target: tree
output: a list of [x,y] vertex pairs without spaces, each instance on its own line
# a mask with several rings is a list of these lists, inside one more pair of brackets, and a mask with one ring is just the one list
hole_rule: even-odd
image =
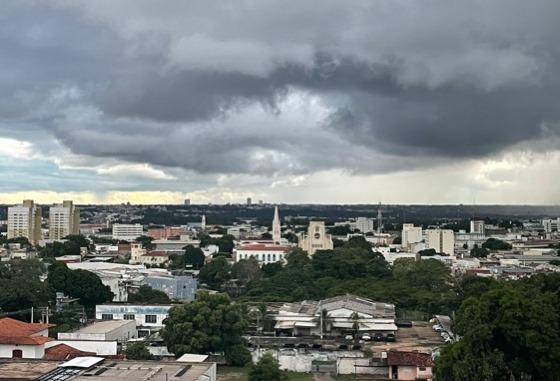
[[507,250],[513,249],[512,248],[512,246],[508,243],[498,239],[494,238],[489,238],[487,241],[482,244],[482,248],[487,249],[490,251]]
[[155,245],[151,242],[154,240],[153,238],[148,236],[143,235],[141,236],[136,238],[135,241],[142,244],[142,246],[148,250],[151,250],[155,248]]
[[143,285],[139,287],[138,291],[134,293],[130,293],[128,296],[128,302],[132,303],[149,304],[168,304],[171,302],[168,296],[165,292],[159,290],[155,290],[148,285]]
[[476,243],[473,248],[470,252],[471,257],[480,258],[485,258],[488,256],[489,252],[489,251],[487,248],[483,247],[478,247],[478,245]]
[[95,274],[89,271],[79,269],[77,270],[70,270],[64,262],[56,261],[49,266],[47,279],[48,283],[54,290],[62,292],[69,296],[80,299],[80,303],[85,306],[90,307],[112,300],[114,295],[108,286],[103,285],[99,277]]
[[235,263],[232,267],[232,278],[240,280],[242,284],[247,284],[260,278],[261,274],[261,271],[259,263],[255,258],[252,257],[247,259],[242,259]]
[[360,248],[364,249],[368,251],[371,251],[371,244],[366,240],[364,236],[354,236],[350,238],[349,239],[345,245],[345,247],[352,248]]
[[231,304],[230,298],[224,294],[217,294],[211,295],[202,291],[196,300],[188,304],[177,305],[170,309],[168,318],[164,321],[165,325],[161,334],[169,350],[177,356],[187,353],[198,353],[202,354],[220,352],[227,352],[243,343],[241,335],[246,331],[247,324],[239,305]]
[[48,304],[49,300],[53,299],[54,295],[50,291],[45,283],[40,280],[45,271],[43,263],[36,259],[30,259],[26,260],[14,260],[7,262],[0,262],[0,309],[4,311],[16,311],[29,308],[32,306],[43,306]]
[[88,248],[90,247],[90,243],[88,239],[82,235],[77,234],[75,235],[69,235],[64,238],[67,242],[71,242],[75,243],[79,248],[84,247]]
[[238,367],[242,367],[252,362],[252,358],[251,353],[245,345],[237,344],[225,350],[225,358],[228,365]]
[[337,236],[345,236],[354,232],[352,230],[349,225],[338,225],[331,227],[328,231],[328,233]]
[[436,375],[438,379],[451,380],[560,380],[560,370],[556,365],[560,360],[560,309],[559,304],[560,274],[542,275],[532,279],[515,282],[503,282],[480,295],[467,298],[462,304],[455,317],[454,332],[461,336],[461,340],[443,349],[436,363]]
[[62,242],[56,241],[52,243],[48,243],[43,247],[39,248],[39,255],[43,258],[53,258],[62,256],[71,255],[75,256],[77,255],[81,255],[81,251],[80,246],[75,240],[68,240],[70,241]]
[[425,250],[421,250],[417,253],[421,256],[434,256],[438,254],[435,249],[423,249]]
[[132,360],[152,360],[154,357],[149,351],[145,343],[143,342],[133,342],[129,344],[128,343],[125,353],[127,359]]
[[231,267],[225,257],[219,257],[212,260],[205,265],[201,270],[199,274],[199,278],[201,282],[206,284],[210,287],[214,289],[220,289],[223,285],[225,281],[231,279]]
[[191,245],[185,246],[185,263],[188,265],[192,265],[193,269],[199,269],[203,266],[205,261],[205,257],[204,253],[200,248],[196,248]]
[[286,378],[280,369],[278,361],[270,353],[266,353],[251,369],[249,373],[249,381],[282,381],[286,379]]

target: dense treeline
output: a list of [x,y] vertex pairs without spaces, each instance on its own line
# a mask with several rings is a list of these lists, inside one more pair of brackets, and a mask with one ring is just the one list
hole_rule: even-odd
[[241,301],[300,301],[306,299],[320,299],[347,293],[354,294],[380,301],[395,303],[400,309],[422,311],[426,313],[450,313],[458,304],[457,294],[453,288],[452,279],[449,268],[441,262],[433,259],[424,259],[418,262],[410,259],[398,259],[391,268],[381,254],[372,252],[367,242],[361,237],[355,237],[342,246],[338,247],[333,250],[319,251],[310,258],[305,252],[297,249],[288,254],[286,265],[270,264],[260,268],[255,260],[242,260],[230,267],[225,258],[216,258],[201,269],[200,280],[215,289],[226,291]]
[[470,278],[462,282],[460,297],[464,300],[457,312],[453,327],[455,333],[461,337],[459,341],[443,349],[436,363],[436,379],[456,381],[485,380],[560,380],[560,369],[558,365],[560,358],[560,274],[541,274],[527,279],[516,281],[495,281],[490,279]]

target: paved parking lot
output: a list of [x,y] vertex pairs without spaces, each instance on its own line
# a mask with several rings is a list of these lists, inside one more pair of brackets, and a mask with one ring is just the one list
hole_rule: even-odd
[[375,353],[395,349],[413,351],[411,350],[426,351],[430,351],[444,345],[443,340],[438,333],[433,330],[431,323],[422,321],[414,321],[412,328],[399,328],[396,337],[396,342],[370,342],[367,346]]

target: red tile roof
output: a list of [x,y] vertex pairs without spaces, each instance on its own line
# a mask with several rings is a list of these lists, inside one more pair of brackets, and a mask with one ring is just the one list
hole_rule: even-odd
[[433,362],[432,358],[430,354],[415,352],[393,351],[389,351],[387,355],[387,361],[389,366],[395,365],[425,367],[433,367]]
[[277,251],[286,252],[290,250],[290,247],[286,246],[267,245],[263,244],[250,244],[248,245],[241,246],[236,250],[245,251]]
[[34,323],[27,323],[11,318],[2,318],[0,321],[0,344],[36,345],[41,345],[54,339],[44,336],[37,336],[40,332],[54,326],[53,325]]
[[48,360],[57,361],[61,361],[70,360],[76,357],[89,356],[94,356],[98,355],[94,352],[85,352],[70,346],[62,343],[46,349],[44,359]]

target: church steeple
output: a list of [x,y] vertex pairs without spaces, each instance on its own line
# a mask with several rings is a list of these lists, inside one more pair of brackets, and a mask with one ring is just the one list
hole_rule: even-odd
[[279,207],[275,206],[274,216],[272,224],[272,236],[274,243],[279,243],[281,239],[281,225],[279,215],[278,208]]

